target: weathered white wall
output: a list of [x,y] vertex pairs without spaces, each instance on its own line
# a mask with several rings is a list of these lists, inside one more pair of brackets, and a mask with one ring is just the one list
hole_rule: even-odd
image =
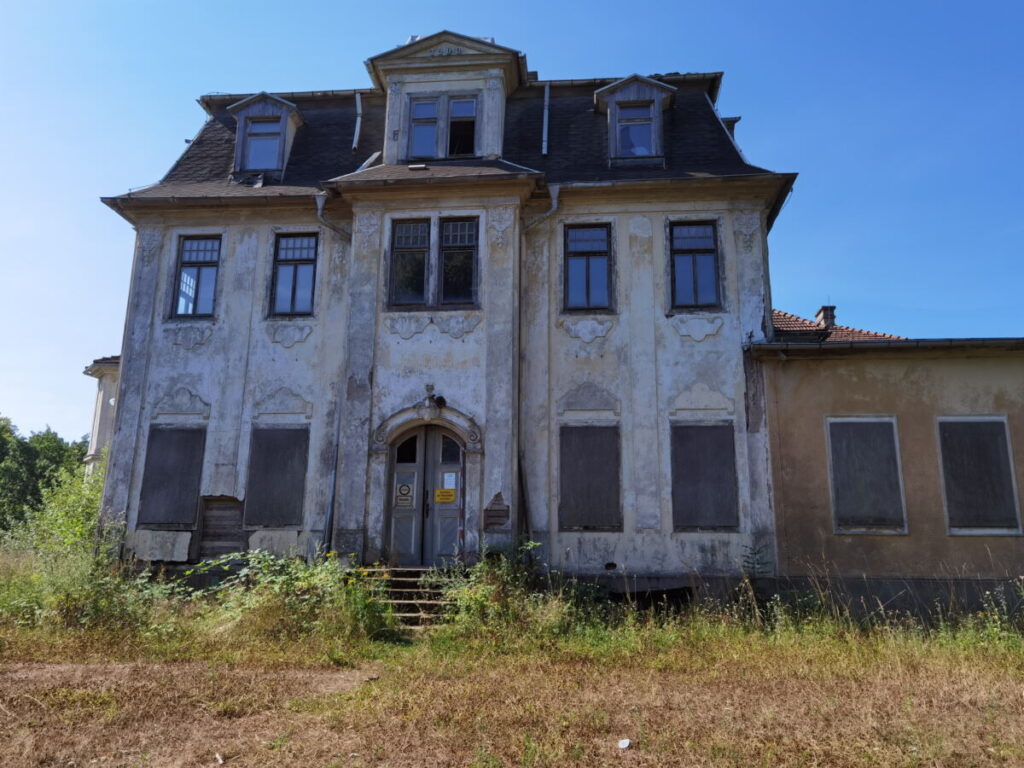
[[84,459],[87,472],[93,472],[96,465],[103,457],[104,452],[110,445],[113,435],[115,419],[119,373],[119,364],[93,364],[86,369],[86,374],[93,376],[97,379],[97,388],[92,425],[87,453]]
[[[555,568],[584,573],[603,572],[607,562],[632,575],[686,579],[690,574],[735,575],[754,550],[770,572],[774,556],[767,470],[767,442],[758,408],[748,429],[745,406],[747,391],[742,348],[746,340],[764,338],[766,283],[763,215],[752,201],[613,202],[610,196],[563,194],[559,212],[527,233],[524,259],[521,429],[532,538],[545,544],[547,562]],[[740,511],[739,533],[673,532],[671,499],[670,426],[673,422],[734,422]],[[617,424],[621,429],[623,532],[558,532],[558,431],[561,424]],[[715,220],[723,269],[723,309],[713,311],[671,311],[669,296],[668,223]],[[589,222],[611,223],[614,257],[615,313],[590,315],[562,312],[563,225]]]

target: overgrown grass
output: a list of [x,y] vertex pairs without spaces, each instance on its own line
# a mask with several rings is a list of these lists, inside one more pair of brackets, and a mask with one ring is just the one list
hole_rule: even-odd
[[1002,594],[989,595],[981,611],[940,610],[928,621],[882,608],[864,613],[824,587],[797,600],[758,596],[748,581],[715,600],[645,609],[628,600],[613,600],[593,585],[536,570],[528,547],[514,554],[489,557],[470,568],[432,574],[429,580],[445,589],[452,604],[445,624],[416,638],[400,634],[382,597],[383,585],[364,569],[348,567],[331,555],[308,562],[251,551],[202,564],[189,578],[215,583],[200,590],[158,574],[130,570],[115,558],[118,532],[95,538],[100,478],[77,474],[50,490],[43,506],[0,544],[0,663],[0,683],[0,744],[3,765],[63,764],[80,757],[114,754],[111,765],[210,764],[220,749],[235,765],[592,765],[625,759],[615,744],[630,738],[629,762],[647,765],[1006,765],[1024,758],[1024,616]]

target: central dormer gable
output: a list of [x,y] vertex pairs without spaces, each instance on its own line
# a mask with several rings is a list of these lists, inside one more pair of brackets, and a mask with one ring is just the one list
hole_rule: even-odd
[[525,56],[514,50],[494,44],[492,39],[469,37],[445,31],[424,37],[414,37],[405,45],[370,59],[366,65],[375,86],[387,95],[385,140],[383,150],[383,163],[390,164],[452,158],[496,158],[502,155],[506,96],[527,81]]
[[296,104],[265,92],[260,92],[228,106],[227,110],[236,119],[236,130],[233,175],[236,179],[253,175],[262,175],[280,179],[287,165],[295,135],[303,120]]

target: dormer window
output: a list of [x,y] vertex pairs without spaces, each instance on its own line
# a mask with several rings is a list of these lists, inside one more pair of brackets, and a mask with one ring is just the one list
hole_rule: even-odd
[[665,123],[664,114],[670,105],[676,88],[658,80],[637,75],[633,75],[603,87],[594,92],[595,107],[600,112],[606,112],[608,119],[608,157],[610,166],[651,166],[664,164],[665,146]]
[[234,181],[248,183],[259,176],[265,180],[278,181],[283,177],[296,134],[303,121],[296,105],[279,97],[263,92],[246,98],[229,106],[228,111],[236,120],[235,154],[232,175]]
[[280,168],[281,120],[276,118],[250,118],[247,121],[245,157],[243,170],[272,170]]
[[477,102],[476,97],[456,96],[438,96],[434,98],[415,98],[410,102],[409,159],[423,159],[443,157],[464,157],[476,155],[476,136]]
[[620,157],[638,157],[654,155],[654,136],[652,118],[652,104],[648,102],[640,104],[622,104],[618,105],[617,121],[618,125],[617,136],[618,145],[616,155]]

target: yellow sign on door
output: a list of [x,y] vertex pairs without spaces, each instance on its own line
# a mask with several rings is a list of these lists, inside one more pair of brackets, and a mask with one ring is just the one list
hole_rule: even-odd
[[454,489],[436,489],[434,493],[434,499],[435,503],[452,503],[456,501],[457,497],[457,491]]

